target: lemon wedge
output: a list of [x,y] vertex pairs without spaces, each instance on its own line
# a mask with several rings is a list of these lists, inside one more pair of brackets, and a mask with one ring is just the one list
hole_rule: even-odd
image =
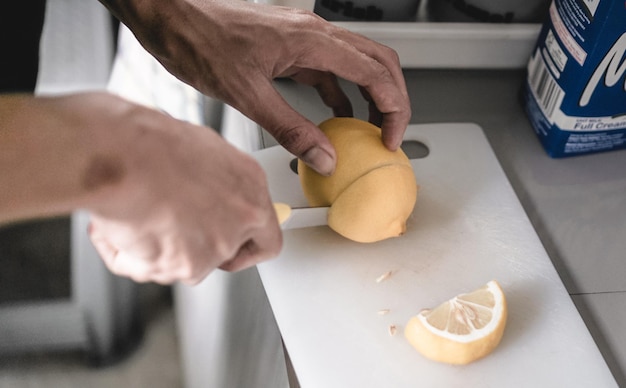
[[405,327],[405,337],[411,345],[423,355],[432,360],[445,363],[461,365],[470,363],[491,353],[500,342],[506,325],[507,315],[507,306],[505,296],[498,282],[493,280],[482,287],[472,292],[456,296],[433,309],[422,310],[418,315],[411,318]]

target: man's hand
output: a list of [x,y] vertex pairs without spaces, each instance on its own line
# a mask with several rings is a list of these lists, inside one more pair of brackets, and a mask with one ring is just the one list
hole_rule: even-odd
[[352,116],[351,103],[339,87],[336,76],[358,84],[370,107],[370,121],[382,127],[384,144],[394,151],[400,144],[411,115],[407,91],[397,54],[389,48],[329,23],[310,12],[238,1],[187,0],[172,2],[134,2],[136,6],[115,4],[120,2],[102,0],[135,34],[139,40],[169,71],[205,94],[218,98],[236,108],[266,129],[288,150],[305,161],[320,173],[329,174],[334,170],[336,159],[335,151],[327,139],[314,124],[292,109],[273,87],[272,80],[278,77],[288,77],[316,88],[325,104],[329,106],[337,116]]
[[161,283],[171,283],[178,280],[192,284],[200,281],[216,268],[232,271],[243,269],[278,255],[282,242],[282,237],[268,192],[264,172],[252,158],[229,145],[212,130],[182,122],[165,115],[149,110],[134,109],[122,125],[126,125],[128,131],[139,128],[135,139],[126,139],[126,152],[133,154],[123,188],[119,195],[111,195],[103,207],[100,203],[94,207],[90,235],[92,240],[108,267],[115,273],[133,278],[137,281],[155,281]]
[[229,145],[213,130],[183,122],[166,115],[105,93],[87,93],[70,96],[39,98],[28,96],[0,96],[0,194],[0,223],[21,219],[64,214],[80,208],[89,210],[92,215],[90,237],[111,272],[141,281],[197,283],[217,268],[236,271],[278,255],[282,243],[282,236],[270,198],[263,170],[252,158]]

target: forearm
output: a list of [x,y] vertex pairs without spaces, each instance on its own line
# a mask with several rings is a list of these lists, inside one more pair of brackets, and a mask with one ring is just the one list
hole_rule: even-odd
[[192,85],[207,95],[212,95],[212,91],[196,80],[191,78],[189,74],[180,73],[180,69],[188,66],[187,61],[195,65],[198,71],[194,78],[201,78],[200,73],[212,71],[205,66],[209,63],[202,64],[204,68],[197,66],[195,58],[189,57],[200,46],[207,52],[224,54],[216,49],[213,44],[201,40],[203,36],[210,36],[214,42],[221,42],[228,37],[218,31],[215,24],[222,20],[231,18],[221,12],[234,6],[230,3],[246,3],[245,0],[129,0],[99,0],[113,15],[131,30],[142,46],[158,60],[171,72],[180,79]]
[[[82,99],[100,98],[93,96],[82,96],[45,98],[22,95],[0,95],[0,223],[18,219],[65,214],[77,208],[93,207],[103,196],[112,195],[123,185],[128,167],[128,159],[117,145],[122,139],[110,134],[98,133],[101,123],[89,124],[82,119],[92,114],[79,112],[84,105]],[[124,107],[107,106],[115,115]]]
[[113,15],[123,23],[127,25],[135,24],[141,16],[146,14],[150,10],[158,7],[151,7],[150,4],[151,0],[99,0],[99,2],[107,8],[111,13]]
[[[212,8],[228,6],[229,0],[202,0],[198,2],[186,0],[99,0],[99,2],[107,8],[111,14],[130,29],[144,46],[151,52],[167,51],[171,48],[165,47],[171,39],[171,35],[178,29],[189,24],[189,14],[200,13],[193,8],[201,7],[207,10]],[[215,13],[212,9],[209,14]]]
[[[177,18],[188,6],[195,2],[186,0],[169,0],[165,1],[157,0],[99,0],[113,15],[130,28],[140,27],[145,28],[151,26],[158,26],[172,21],[167,19],[173,18],[176,22],[184,22],[184,20]],[[207,8],[217,6],[228,6],[228,4],[234,0],[203,0],[200,3],[203,8]]]

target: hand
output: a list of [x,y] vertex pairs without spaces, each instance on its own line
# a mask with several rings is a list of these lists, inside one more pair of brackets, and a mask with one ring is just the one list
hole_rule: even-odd
[[370,121],[382,127],[384,144],[393,151],[399,146],[411,115],[409,101],[405,83],[397,55],[393,50],[327,22],[310,12],[238,1],[187,0],[180,5],[174,2],[147,3],[148,7],[133,13],[108,5],[133,31],[142,43],[169,71],[206,94],[220,99],[239,110],[266,129],[289,151],[301,158],[319,172],[328,175],[334,170],[336,159],[335,151],[328,140],[314,124],[292,109],[273,87],[272,80],[278,77],[290,77],[299,82],[315,87],[326,105],[338,116],[352,116],[351,103],[338,85],[336,76],[358,84],[370,107]]
[[[98,132],[107,137],[120,136],[118,157],[107,156],[93,157],[86,173],[86,181],[96,190],[103,180],[120,174],[114,171],[123,171],[123,178],[105,195],[100,194],[89,207],[93,215],[90,230],[90,238],[109,269],[115,273],[141,282],[152,281],[165,284],[180,280],[192,284],[199,282],[217,267],[231,271],[240,270],[277,255],[282,243],[282,238],[266,185],[264,172],[254,160],[229,145],[210,129],[185,123],[151,110],[134,106],[117,115],[116,104],[130,104],[117,101],[100,101],[94,110],[84,108],[87,99],[83,98],[82,108],[84,125],[96,123],[103,114],[108,117],[99,121],[107,126]],[[109,107],[105,113],[103,106]]]

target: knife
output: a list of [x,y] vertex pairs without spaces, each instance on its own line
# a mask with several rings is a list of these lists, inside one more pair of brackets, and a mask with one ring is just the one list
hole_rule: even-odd
[[297,208],[293,208],[287,204],[283,203],[274,203],[274,208],[276,212],[280,225],[283,230],[327,225],[327,218],[329,207],[319,207]]

